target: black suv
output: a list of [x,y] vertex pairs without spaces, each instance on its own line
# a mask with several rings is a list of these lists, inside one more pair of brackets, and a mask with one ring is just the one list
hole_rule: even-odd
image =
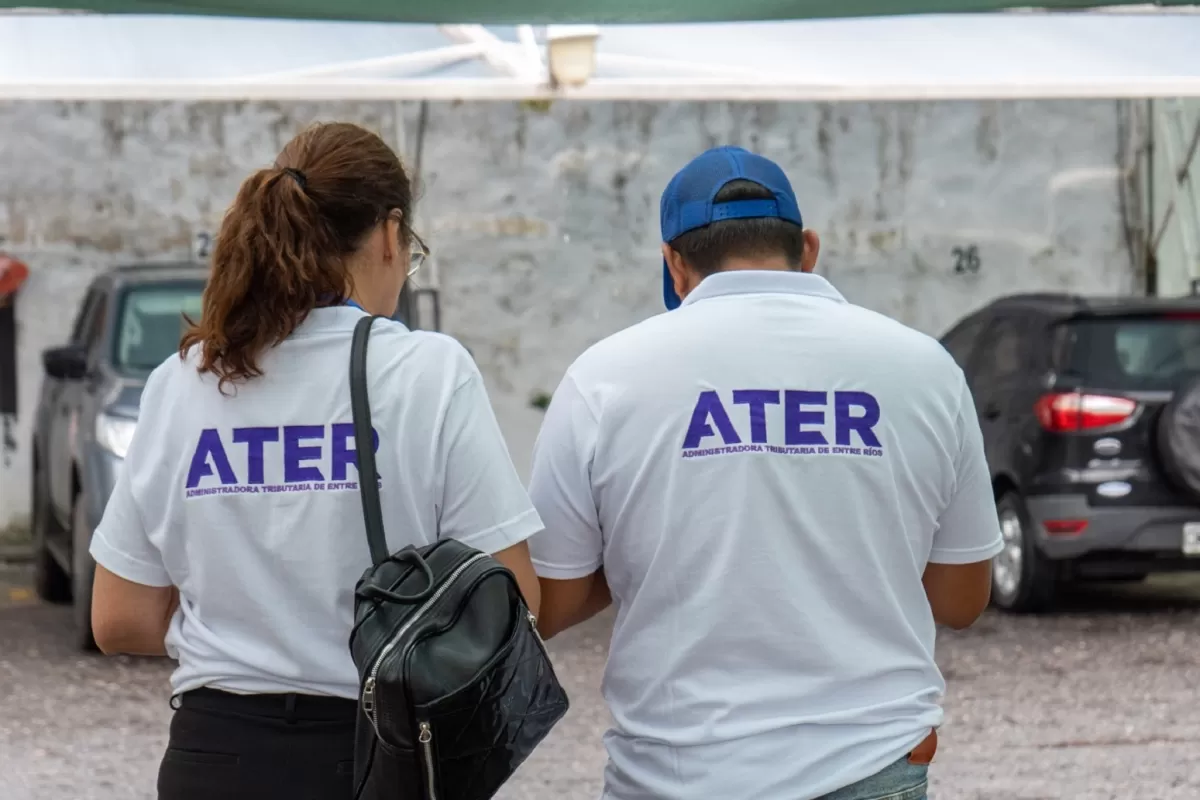
[[[94,647],[90,623],[93,562],[89,553],[91,534],[100,521],[135,429],[144,384],[151,371],[177,351],[184,328],[183,314],[198,320],[208,267],[194,265],[146,264],[119,267],[103,273],[93,280],[78,311],[67,344],[43,352],[44,379],[33,433],[31,499],[36,591],[50,602],[75,602],[75,640],[84,650]],[[440,308],[436,289],[412,290],[406,285],[395,318],[417,328],[423,305],[431,311],[434,330],[440,325]]]
[[1051,605],[1056,587],[1069,580],[1140,580],[1151,572],[1200,570],[1200,298],[1088,298],[1063,294],[1030,294],[1001,298],[960,321],[940,340],[964,370],[973,393],[990,466],[1004,544],[993,565],[993,603],[1010,611],[1036,611]]

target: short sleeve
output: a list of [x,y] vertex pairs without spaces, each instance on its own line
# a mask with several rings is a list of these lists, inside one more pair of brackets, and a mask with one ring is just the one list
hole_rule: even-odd
[[172,585],[158,548],[150,541],[133,493],[129,471],[136,467],[127,460],[119,469],[118,477],[100,523],[92,537],[90,552],[96,563],[125,580],[145,586],[164,587]]
[[940,516],[929,561],[942,564],[964,564],[986,561],[1001,551],[1002,543],[989,468],[986,460],[983,439],[973,399],[964,379],[960,379],[962,384],[957,423],[958,451],[954,466],[954,492],[947,507]]
[[486,553],[496,553],[526,540],[542,529],[542,524],[516,471],[477,369],[471,364],[470,376],[453,394],[443,421],[439,446],[439,461],[443,468],[439,526],[439,538],[452,538]]
[[531,540],[531,554],[537,574],[546,578],[563,580],[585,577],[597,571],[602,565],[603,538],[591,481],[591,471],[598,431],[598,422],[569,372],[555,393],[546,414],[534,448],[530,493],[547,529]]

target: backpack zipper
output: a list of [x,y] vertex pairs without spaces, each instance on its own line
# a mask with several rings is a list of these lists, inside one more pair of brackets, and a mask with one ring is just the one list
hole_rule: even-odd
[[537,626],[537,617],[530,611],[526,608],[527,618],[538,641],[544,653],[548,656],[548,652],[546,648],[545,642]]
[[432,730],[430,722],[422,721],[419,725],[419,732],[418,741],[421,745],[423,760],[426,772],[427,788],[427,794],[428,800],[437,800],[436,792],[434,783],[435,773],[432,749]]
[[477,553],[455,569],[434,593],[391,638],[377,657],[363,686],[361,704],[377,735],[379,735],[375,694],[378,673],[382,663],[394,648],[403,635],[411,628],[470,566],[481,559],[486,558],[487,554]]

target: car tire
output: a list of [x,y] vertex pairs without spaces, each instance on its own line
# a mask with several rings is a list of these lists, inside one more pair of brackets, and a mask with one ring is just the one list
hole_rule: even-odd
[[48,541],[49,526],[53,524],[50,516],[49,499],[42,485],[43,481],[40,470],[36,469],[32,477],[31,520],[31,535],[33,550],[34,588],[38,597],[47,602],[58,604],[64,604],[71,601],[71,580],[68,574],[55,559],[49,548]]
[[97,650],[91,624],[92,590],[94,579],[95,563],[89,552],[92,532],[88,524],[86,495],[80,493],[75,500],[72,516],[72,592],[74,599],[74,640],[77,647],[84,652],[93,652]]
[[1005,492],[996,503],[1005,549],[993,559],[991,603],[1002,610],[1014,613],[1033,613],[1049,609],[1053,603],[1058,585],[1056,565],[1047,559],[1037,547],[1031,521],[1022,498],[1015,492]]

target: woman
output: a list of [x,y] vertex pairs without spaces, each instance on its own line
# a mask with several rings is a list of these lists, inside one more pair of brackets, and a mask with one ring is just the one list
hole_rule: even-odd
[[[353,587],[370,562],[356,480],[348,370],[352,329],[363,314],[391,315],[407,277],[417,270],[426,253],[411,229],[413,190],[400,161],[379,137],[352,124],[324,124],[306,130],[286,145],[275,165],[246,179],[220,229],[200,320],[184,334],[180,352],[154,371],[145,386],[141,417],[121,476],[90,546],[97,565],[93,604],[94,637],[103,652],[169,656],[179,661],[172,679],[174,718],[158,781],[159,800],[292,798],[346,800],[352,797],[352,748],[358,686],[347,643],[352,623]],[[525,541],[542,527],[509,457],[477,369],[461,345],[439,334],[408,330],[398,323],[376,323],[369,352],[370,393],[388,542],[392,550],[452,537],[493,555],[513,571],[533,610],[540,596]]]

